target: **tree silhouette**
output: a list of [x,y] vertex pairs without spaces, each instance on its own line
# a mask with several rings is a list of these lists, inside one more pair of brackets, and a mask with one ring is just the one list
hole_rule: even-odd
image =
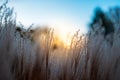
[[100,7],[97,7],[95,10],[94,16],[91,23],[90,22],[90,27],[94,32],[94,26],[93,28],[94,24],[99,23],[101,22],[101,26],[104,28],[105,32],[104,34],[105,36],[113,32],[114,32],[114,28],[113,23],[106,13],[104,13]]

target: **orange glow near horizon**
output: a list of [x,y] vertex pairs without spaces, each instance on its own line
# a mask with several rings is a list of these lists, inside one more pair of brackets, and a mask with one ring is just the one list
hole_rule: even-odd
[[69,24],[71,23],[64,23],[66,22],[62,23],[63,22],[59,23],[55,26],[57,27],[52,27],[54,28],[54,32],[55,36],[57,36],[59,38],[60,42],[64,43],[62,45],[67,48],[70,47],[72,38],[73,34],[74,36],[75,29]]
[[[77,29],[74,24],[75,24],[74,21],[67,20],[63,19],[65,20],[61,19],[58,19],[58,21],[57,19],[55,23],[53,20],[53,23],[51,19],[51,21],[48,25],[48,29],[49,27],[53,29],[54,36],[54,40],[55,39],[53,43],[58,46],[66,48],[70,48],[72,37],[73,39],[73,35],[77,32],[75,31],[78,31],[78,27]],[[43,28],[44,30],[44,27]]]

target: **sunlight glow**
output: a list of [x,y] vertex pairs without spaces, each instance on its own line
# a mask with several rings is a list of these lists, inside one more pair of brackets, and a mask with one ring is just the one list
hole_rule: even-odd
[[55,27],[52,28],[56,29],[53,31],[55,31],[55,35],[59,37],[60,41],[62,42],[64,47],[69,47],[71,43],[72,36],[74,35],[75,31],[74,25],[73,25],[69,22],[70,23],[64,22],[61,22],[57,23]]

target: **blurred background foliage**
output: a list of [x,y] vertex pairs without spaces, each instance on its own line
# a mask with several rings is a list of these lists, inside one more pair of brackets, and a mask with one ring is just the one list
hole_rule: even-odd
[[[110,8],[109,7],[108,12],[103,11],[100,7],[96,7],[94,11],[94,15],[89,25],[90,29],[90,30],[95,31],[95,29],[97,26],[96,27],[93,25],[98,24],[102,25],[101,26],[104,30],[104,36],[108,35],[109,34],[114,33],[114,31],[119,29],[120,27],[120,8],[119,6],[115,6],[115,7]],[[117,28],[116,25],[118,25],[119,25]]]

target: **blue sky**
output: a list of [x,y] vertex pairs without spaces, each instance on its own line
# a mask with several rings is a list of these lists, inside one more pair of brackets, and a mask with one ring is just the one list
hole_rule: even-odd
[[[118,5],[119,7],[120,3],[120,0],[9,0],[9,4],[7,5],[14,7],[14,10],[17,14],[17,22],[21,22],[25,25],[29,25],[33,23],[35,24],[44,25],[57,26],[65,28],[66,27],[72,27],[81,29],[81,31],[85,32],[87,30],[87,26],[90,21],[93,14],[94,8],[98,6],[100,6],[103,10],[107,10],[110,6],[111,7]],[[0,0],[3,1],[5,0]]]

